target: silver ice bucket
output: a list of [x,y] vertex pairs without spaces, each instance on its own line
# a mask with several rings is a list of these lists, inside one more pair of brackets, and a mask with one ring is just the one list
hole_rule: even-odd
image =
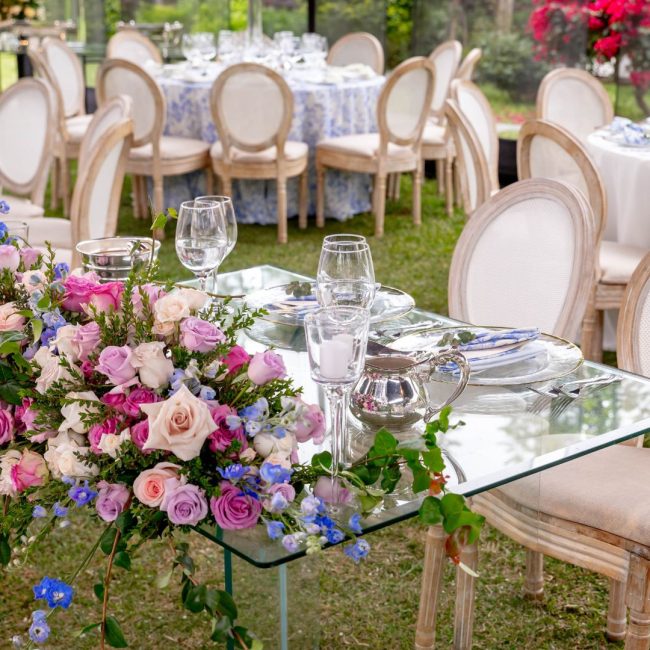
[[159,241],[144,237],[109,237],[83,241],[77,244],[76,249],[80,255],[84,272],[93,271],[105,282],[119,280],[125,280],[133,269],[143,268],[149,265],[152,259],[156,259],[161,245]]

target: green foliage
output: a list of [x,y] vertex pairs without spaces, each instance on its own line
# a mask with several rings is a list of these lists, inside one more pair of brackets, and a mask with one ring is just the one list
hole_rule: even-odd
[[111,647],[116,648],[124,648],[128,647],[128,643],[127,643],[120,626],[116,619],[112,616],[108,616],[105,623],[106,640]]

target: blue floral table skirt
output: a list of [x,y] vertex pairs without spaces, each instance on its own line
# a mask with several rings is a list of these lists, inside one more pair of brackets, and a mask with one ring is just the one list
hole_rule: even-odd
[[[309,214],[315,214],[316,183],[315,166],[316,144],[324,138],[377,131],[376,103],[385,78],[368,79],[332,85],[289,81],[294,94],[294,114],[289,139],[305,142],[310,146]],[[168,135],[197,138],[212,143],[218,139],[210,108],[210,82],[191,82],[177,79],[159,78],[167,103],[167,118],[164,132]],[[325,212],[327,217],[344,220],[356,214],[370,210],[371,177],[364,174],[353,174],[331,170],[326,173]],[[238,220],[242,223],[276,224],[276,185],[275,181],[240,180],[233,182],[233,198]],[[201,171],[183,176],[165,178],[165,206],[178,208],[181,202],[204,193],[204,176]],[[289,217],[298,215],[298,178],[288,180],[287,195]]]

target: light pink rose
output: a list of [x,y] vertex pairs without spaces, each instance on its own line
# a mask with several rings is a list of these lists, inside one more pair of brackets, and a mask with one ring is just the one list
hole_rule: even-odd
[[29,247],[23,247],[20,251],[20,255],[26,269],[31,269],[37,263],[39,258],[41,254],[37,249]]
[[131,362],[134,368],[138,370],[140,381],[143,385],[154,390],[168,386],[174,367],[172,361],[165,356],[165,345],[161,342],[147,342],[139,345],[133,350],[133,354]]
[[180,327],[180,343],[187,349],[192,352],[197,352],[206,353],[212,350],[220,343],[226,340],[222,331],[212,323],[196,317],[190,317],[183,320]]
[[100,340],[100,329],[98,324],[94,321],[78,327],[73,338],[73,342],[76,346],[77,355],[80,360],[86,361],[89,355],[96,350]]
[[234,345],[223,359],[223,362],[226,366],[229,373],[235,373],[250,361],[251,357],[245,350],[244,348],[238,345]]
[[131,348],[127,345],[122,346],[109,346],[103,349],[99,356],[99,362],[96,368],[96,371],[107,376],[111,383],[118,385],[125,384],[136,376],[136,370],[131,363],[133,354]]
[[263,505],[264,509],[270,512],[274,512],[273,501],[273,496],[276,494],[280,494],[288,504],[294,501],[296,495],[295,488],[291,485],[287,483],[276,483],[271,485],[267,491],[269,498],[263,501]]
[[165,495],[165,481],[168,479],[179,478],[179,472],[180,466],[172,463],[162,462],[156,465],[152,468],[141,472],[135,480],[133,486],[134,496],[142,503],[150,507],[160,507]]
[[325,503],[346,504],[350,502],[352,498],[351,493],[341,485],[339,479],[334,479],[324,476],[318,478],[313,491],[314,495],[322,499]]
[[207,404],[202,400],[195,397],[183,384],[175,394],[165,401],[152,404],[143,404],[140,409],[148,415],[149,429],[149,436],[142,449],[160,449],[170,451],[182,460],[188,461],[198,456],[204,443],[210,434],[216,430],[217,426],[212,418]]
[[304,443],[311,439],[316,444],[320,444],[323,442],[326,428],[324,415],[318,404],[307,404],[299,400],[296,406],[296,419],[294,423],[287,428],[294,434],[299,443]]
[[88,306],[83,310],[91,316],[93,312],[91,306],[97,312],[118,311],[120,306],[122,293],[124,288],[122,282],[108,282],[110,283],[99,284],[90,290],[88,296]]
[[286,376],[286,368],[281,356],[269,350],[255,354],[250,361],[248,368],[248,377],[255,385],[263,385],[277,378],[281,378]]
[[30,295],[37,291],[42,291],[47,283],[46,275],[41,270],[35,269],[37,270],[27,270],[22,275],[21,284]]
[[0,306],[0,331],[21,331],[26,322],[26,318],[18,313],[18,307],[11,301]]
[[0,446],[9,443],[14,437],[15,427],[14,418],[9,410],[4,409],[0,409]]
[[19,432],[29,431],[34,429],[34,423],[38,415],[38,412],[31,408],[34,400],[30,398],[23,398],[21,405],[17,406],[14,413],[16,428]]
[[49,474],[45,460],[40,454],[26,449],[22,454],[20,461],[11,467],[11,480],[14,488],[18,493],[30,487],[44,485]]
[[4,244],[0,246],[0,269],[7,269],[13,272],[17,270],[20,263],[20,254],[18,249],[12,245]]
[[154,284],[145,284],[140,286],[133,292],[132,301],[136,314],[142,317],[144,308],[143,301],[143,294],[146,295],[150,309],[152,309],[159,298],[165,297],[166,293],[162,287]]

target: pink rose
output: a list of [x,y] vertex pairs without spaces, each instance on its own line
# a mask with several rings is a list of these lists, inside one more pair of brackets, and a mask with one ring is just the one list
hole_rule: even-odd
[[237,410],[227,405],[220,405],[210,409],[211,416],[218,428],[209,436],[211,452],[222,452],[226,450],[234,440],[238,440],[242,443],[239,451],[241,452],[248,447],[243,427],[241,426],[231,429],[227,424],[226,420],[228,416],[237,416]]
[[10,412],[5,409],[0,409],[0,446],[9,443],[14,437],[15,427],[14,422],[14,418]]
[[208,510],[208,504],[203,490],[192,484],[180,484],[172,490],[167,490],[168,482],[166,485],[166,493],[160,509],[167,512],[168,519],[174,524],[179,525],[196,525],[207,516]]
[[126,400],[126,394],[122,386],[118,386],[107,393],[101,397],[101,402],[119,411],[123,412],[123,406]]
[[20,254],[18,249],[12,245],[4,244],[0,246],[0,269],[7,269],[13,272],[17,270],[20,263]]
[[286,376],[286,368],[281,356],[269,350],[264,352],[255,354],[250,361],[248,369],[248,377],[255,385],[263,385],[275,379]]
[[86,361],[91,353],[96,350],[100,340],[100,329],[98,324],[94,321],[93,321],[77,328],[72,340],[77,347],[78,356],[81,361]]
[[63,286],[65,291],[63,303],[63,308],[70,311],[79,312],[83,311],[82,306],[89,303],[91,291],[97,287],[99,283],[89,277],[70,275],[64,281]]
[[197,352],[206,353],[212,350],[220,343],[226,341],[225,336],[221,330],[213,324],[209,322],[196,317],[190,317],[183,320],[180,327],[180,343],[187,349],[192,352]]
[[294,423],[287,428],[294,434],[299,443],[304,443],[311,439],[316,444],[321,444],[324,439],[326,426],[324,414],[317,404],[306,404],[298,399],[296,406],[296,419]]
[[41,254],[37,249],[29,247],[25,247],[20,250],[20,256],[23,262],[26,269],[30,269],[36,265]]
[[249,362],[251,358],[244,348],[238,345],[234,345],[222,361],[226,366],[229,373],[235,373],[247,363]]
[[321,498],[325,503],[346,504],[350,502],[352,498],[351,493],[341,485],[339,479],[334,479],[326,476],[322,476],[318,478],[312,493],[317,497]]
[[16,491],[20,492],[30,487],[44,485],[48,476],[48,470],[44,458],[38,453],[27,450],[25,450],[17,463],[11,467],[11,471],[10,475],[12,484]]
[[118,311],[120,304],[124,285],[120,282],[111,282],[100,284],[91,289],[88,295],[88,308],[83,308],[90,316],[92,314],[91,306],[97,312]]
[[[267,491],[269,498],[264,501],[263,505],[264,509],[270,512],[278,511],[279,512],[285,509],[288,503],[292,503],[296,495],[294,487],[287,483],[276,483],[271,485]],[[282,507],[277,507],[276,500],[279,498]]]
[[158,402],[161,398],[155,393],[152,390],[141,387],[135,387],[130,392],[123,405],[123,409],[126,414],[132,417],[138,417],[141,413],[140,405],[145,404]]
[[116,346],[109,346],[103,349],[99,356],[99,362],[96,367],[96,371],[107,376],[111,383],[118,385],[124,384],[134,378],[137,372],[131,363],[132,355],[132,351],[128,344],[120,347]]
[[144,454],[150,453],[154,450],[142,450],[149,436],[149,425],[147,420],[143,420],[130,427],[130,433],[132,441]]
[[135,480],[133,486],[134,496],[142,503],[150,507],[160,507],[165,496],[166,488],[165,482],[169,479],[178,479],[180,466],[172,463],[164,462],[156,464],[153,468],[141,472]]
[[0,306],[0,331],[21,331],[26,322],[26,318],[18,313],[18,307],[11,301]]
[[210,509],[218,525],[225,530],[240,530],[254,527],[257,523],[262,510],[262,505],[259,500],[247,495],[235,486],[228,482],[222,482],[220,486],[221,490],[221,496],[210,499]]
[[100,481],[98,484],[99,492],[95,504],[96,510],[100,518],[107,522],[115,521],[120,514],[124,511],[130,498],[130,494],[128,488],[122,484],[110,484],[105,481]]
[[110,417],[100,424],[95,424],[91,426],[88,432],[88,438],[91,451],[97,454],[102,454],[100,443],[103,435],[116,434],[120,425],[120,421],[115,417]]
[[21,405],[17,406],[14,413],[15,422],[17,431],[21,432],[34,429],[34,423],[38,414],[36,411],[30,408],[33,403],[33,399],[29,398],[23,398]]
[[136,314],[142,316],[144,308],[143,301],[143,294],[147,296],[149,308],[152,309],[158,299],[163,298],[166,294],[163,288],[157,285],[148,283],[140,286],[133,292],[132,301]]

